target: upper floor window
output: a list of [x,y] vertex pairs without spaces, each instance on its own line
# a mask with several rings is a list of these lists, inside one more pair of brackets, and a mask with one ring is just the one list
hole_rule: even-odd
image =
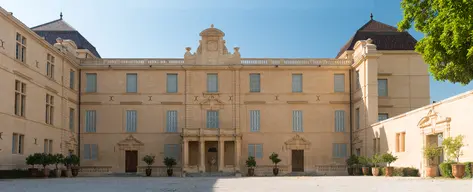
[[303,132],[303,112],[300,110],[294,110],[293,113],[292,121],[293,125],[292,124],[293,130],[293,132]]
[[93,73],[86,73],[86,83],[85,92],[91,93],[92,92],[97,92],[97,74]]
[[178,121],[177,110],[170,110],[166,112],[166,132],[177,132],[178,124],[177,126]]
[[23,134],[13,133],[12,140],[12,154],[23,154],[24,152],[24,136]]
[[382,121],[388,119],[389,117],[388,118],[388,113],[378,113],[378,121]]
[[260,92],[260,74],[258,73],[254,73],[250,74],[250,92]]
[[345,111],[341,110],[336,110],[335,113],[335,132],[345,132]]
[[334,92],[345,92],[345,75],[343,74],[335,74],[334,77]]
[[69,87],[72,89],[74,89],[75,85],[75,71],[71,69],[70,72],[70,79],[69,83],[70,83]]
[[356,70],[356,76],[355,74],[356,82],[356,89],[359,89],[361,87],[360,84],[360,77],[359,70]]
[[218,92],[218,74],[214,73],[209,73],[211,74],[207,74],[207,92]]
[[53,124],[54,110],[54,96],[47,94],[46,95],[46,115],[45,122],[52,125]]
[[378,79],[378,96],[387,96],[388,94],[388,90],[387,79]]
[[22,62],[25,62],[26,60],[26,45],[27,41],[26,38],[19,33],[17,33],[16,36],[16,59]]
[[48,77],[52,79],[54,79],[55,63],[55,57],[50,54],[47,54],[47,62],[46,69],[47,77]]
[[85,117],[85,132],[96,132],[96,111],[94,110],[86,110]]
[[249,111],[250,115],[250,131],[253,132],[259,132],[260,130],[260,110],[251,110]]
[[25,115],[26,96],[26,84],[21,82],[21,81],[16,80],[15,83],[15,106],[14,111],[15,109],[15,115],[24,117]]
[[167,74],[167,83],[166,90],[167,88],[166,92],[169,93],[177,93],[178,91],[178,75],[176,74]]
[[137,111],[135,110],[127,110],[126,113],[126,132],[136,132],[137,128]]
[[128,74],[127,75],[126,88],[126,92],[129,93],[136,93],[137,91],[137,74],[135,73],[130,73]]
[[303,81],[302,74],[292,74],[292,92],[302,92],[303,90]]
[[75,110],[72,108],[70,108],[69,111],[69,127],[70,131],[74,131],[74,126],[75,122],[74,124]]
[[207,112],[207,128],[219,128],[219,111],[210,110],[208,111]]

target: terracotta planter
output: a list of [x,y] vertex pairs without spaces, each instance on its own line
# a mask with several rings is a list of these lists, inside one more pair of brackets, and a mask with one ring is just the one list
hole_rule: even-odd
[[432,178],[437,176],[437,166],[428,166],[430,167],[426,167],[426,175],[424,176],[428,177],[432,177]]
[[61,177],[62,171],[61,169],[55,169],[55,173],[54,171],[55,175],[56,179],[57,178]]
[[380,168],[378,167],[372,167],[372,175],[375,176],[379,176],[379,174]]
[[279,168],[275,167],[273,169],[273,175],[276,176],[277,176],[279,172]]
[[386,167],[385,170],[385,176],[392,177],[393,176],[394,168],[395,167]]
[[350,167],[347,168],[348,175],[354,175],[354,168]]
[[452,164],[452,175],[457,179],[462,179],[465,173],[465,165],[463,164]]
[[28,169],[31,177],[37,177],[38,175],[38,171],[40,171],[36,168],[30,168]]
[[248,168],[248,176],[254,176],[254,169],[252,168]]
[[73,177],[76,177],[78,175],[79,169],[78,167],[73,167],[75,168],[71,168],[71,172]]
[[367,176],[369,173],[369,167],[362,167],[362,172],[364,176]]
[[173,169],[167,169],[167,174],[170,178],[173,174]]
[[147,168],[146,171],[146,176],[151,176],[152,170],[151,168]]
[[46,178],[48,178],[50,174],[50,170],[48,168],[44,168],[43,171],[45,179]]

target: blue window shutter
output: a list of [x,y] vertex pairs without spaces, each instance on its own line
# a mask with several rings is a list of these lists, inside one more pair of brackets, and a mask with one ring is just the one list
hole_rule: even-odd
[[260,74],[258,73],[253,73],[255,74],[250,74],[250,92],[260,92]]
[[72,71],[71,69],[70,74],[70,86],[69,86],[72,90],[74,87],[74,86],[75,80],[74,82],[75,78],[75,71]]
[[252,132],[256,132],[260,131],[260,111],[258,110],[250,110],[250,131]]
[[345,75],[343,74],[335,74],[334,77],[334,92],[345,92]]
[[84,159],[90,159],[90,145],[88,144],[84,144]]
[[180,144],[175,144],[174,147],[174,154],[176,161],[180,161],[181,157],[181,148]]
[[97,75],[95,74],[86,74],[86,92],[96,92],[97,90],[96,86],[97,84]]
[[219,116],[218,111],[207,111],[207,128],[219,128]]
[[177,111],[175,110],[169,110],[171,111],[167,111],[166,126],[166,131],[169,132],[177,132]]
[[169,144],[165,144],[164,147],[164,156],[167,157],[171,157],[170,150],[170,145]]
[[127,74],[126,77],[127,75],[126,88],[126,92],[131,93],[136,93],[137,91],[137,74]]
[[12,154],[16,154],[17,152],[16,148],[17,150],[18,146],[17,148],[18,141],[17,140],[19,136],[14,134],[13,133],[12,142]]
[[126,132],[136,132],[137,120],[137,114],[136,110],[127,110],[126,113]]
[[207,88],[208,92],[218,92],[218,74],[207,74]]
[[254,158],[262,158],[263,156],[263,148],[262,144],[255,144],[255,151],[256,149],[255,155],[256,157]]
[[215,124],[215,128],[219,128],[219,112],[217,111],[215,111],[215,119],[214,120]]
[[96,144],[92,144],[90,145],[91,149],[91,158],[89,159],[97,160],[98,158],[97,159],[98,153],[98,145]]
[[178,75],[176,74],[167,74],[167,92],[170,93],[176,93],[178,90]]
[[302,86],[303,88],[302,83],[303,85],[302,78],[302,74],[293,74],[292,77],[292,92],[302,92]]
[[248,157],[252,156],[255,157],[255,145],[253,144],[248,144]]
[[378,79],[378,96],[387,96],[387,79]]
[[345,111],[341,110],[337,110],[336,112],[335,110],[335,132],[344,132],[345,130]]
[[347,157],[347,144],[340,144],[341,146],[341,152],[340,157]]
[[302,111],[298,110],[294,110],[293,113],[293,131],[296,132],[303,132],[303,115]]

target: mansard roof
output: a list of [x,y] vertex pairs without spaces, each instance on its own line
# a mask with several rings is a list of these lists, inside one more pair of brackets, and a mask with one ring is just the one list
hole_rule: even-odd
[[75,29],[65,21],[63,20],[61,15],[61,18],[50,22],[30,28],[40,36],[45,38],[44,39],[52,45],[56,43],[56,38],[69,39],[74,41],[79,49],[88,49],[95,57],[101,58],[95,47]]
[[397,30],[397,28],[372,19],[364,25],[359,29],[356,32],[349,40],[340,50],[336,57],[337,58],[342,55],[345,51],[349,50],[353,50],[355,43],[360,40],[365,40],[371,38],[376,46],[378,50],[414,50],[417,40],[413,37],[407,32],[401,32]]

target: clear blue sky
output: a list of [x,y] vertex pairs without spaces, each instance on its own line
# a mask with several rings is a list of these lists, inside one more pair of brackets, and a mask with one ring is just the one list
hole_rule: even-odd
[[[374,13],[374,19],[394,26],[402,17],[402,11],[399,4],[401,0],[294,0],[290,1],[284,0],[165,0],[83,0],[79,1],[65,0],[0,0],[0,5],[30,27],[45,23],[59,18],[59,12],[63,12],[65,21],[74,27],[95,46],[103,58],[181,58],[185,52],[185,47],[189,46],[196,50],[199,38],[198,33],[212,24],[226,33],[227,47],[239,46],[242,57],[299,57],[333,58],[355,31],[368,21],[370,13]],[[473,82],[466,86],[444,82],[438,82],[431,79],[431,99],[436,101],[473,89]],[[412,30],[411,34],[419,40],[423,35]]]

